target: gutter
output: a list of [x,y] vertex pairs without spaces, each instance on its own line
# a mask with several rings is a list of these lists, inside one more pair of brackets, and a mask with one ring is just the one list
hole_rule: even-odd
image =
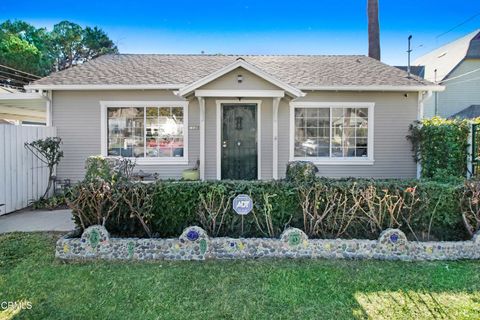
[[385,85],[363,86],[359,86],[350,85],[346,86],[307,86],[299,87],[300,90],[323,91],[383,91],[404,92],[433,91],[444,91],[446,86],[436,85],[431,85],[409,86],[399,86]]
[[[37,85],[34,84],[25,86],[25,90],[180,90],[187,86],[186,84],[158,84],[136,85],[113,84],[109,85]],[[445,86],[439,85],[407,86],[378,85],[372,86],[353,86],[348,85],[346,86],[308,86],[298,87],[299,90],[316,91],[370,91],[401,92],[410,92],[427,91],[440,92],[445,90]]]
[[37,85],[34,84],[25,86],[25,90],[156,90],[177,90],[185,86],[185,84],[160,84],[138,85],[126,85],[122,84],[102,85],[103,84],[97,85]]

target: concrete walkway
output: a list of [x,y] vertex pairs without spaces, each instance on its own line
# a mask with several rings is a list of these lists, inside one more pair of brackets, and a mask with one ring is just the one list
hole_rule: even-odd
[[3,233],[19,231],[23,232],[38,231],[70,231],[76,228],[75,227],[72,218],[71,210],[56,210],[52,211],[23,211],[0,216],[0,234]]

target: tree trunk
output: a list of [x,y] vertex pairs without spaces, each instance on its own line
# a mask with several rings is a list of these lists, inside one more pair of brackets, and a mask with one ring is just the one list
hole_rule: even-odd
[[369,57],[379,60],[381,59],[380,48],[380,33],[379,29],[378,6],[378,0],[367,0],[368,26],[369,51]]

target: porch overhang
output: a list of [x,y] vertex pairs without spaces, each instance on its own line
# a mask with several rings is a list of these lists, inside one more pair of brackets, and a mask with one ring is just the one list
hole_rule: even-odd
[[46,122],[47,116],[47,104],[50,100],[48,98],[40,94],[34,93],[22,93],[12,93],[0,94],[0,118],[12,120],[39,122]]
[[240,97],[245,98],[254,97],[277,98],[281,98],[285,96],[285,92],[282,90],[195,90],[195,96],[198,97]]

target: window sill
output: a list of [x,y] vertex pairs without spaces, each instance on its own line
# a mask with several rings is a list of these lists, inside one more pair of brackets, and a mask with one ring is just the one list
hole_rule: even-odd
[[162,160],[158,159],[136,159],[136,163],[139,165],[188,165],[188,159],[182,159],[163,159]]
[[[137,165],[188,165],[189,163],[188,158],[180,158],[158,159],[151,159],[139,158],[127,157],[124,159],[128,159],[132,161]],[[107,158],[120,158],[122,157],[112,156],[104,156]]]
[[330,158],[326,159],[310,158],[295,158],[291,161],[308,161],[312,162],[316,165],[373,165],[375,161],[370,159],[336,159]]

